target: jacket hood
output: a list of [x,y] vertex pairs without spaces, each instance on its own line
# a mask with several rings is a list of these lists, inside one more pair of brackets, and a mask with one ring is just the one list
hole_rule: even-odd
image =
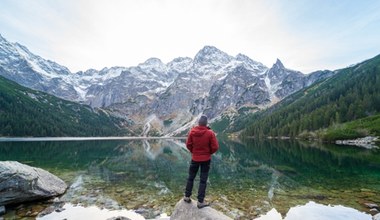
[[206,126],[198,126],[194,127],[191,131],[192,135],[197,136],[199,137],[204,135],[210,128]]

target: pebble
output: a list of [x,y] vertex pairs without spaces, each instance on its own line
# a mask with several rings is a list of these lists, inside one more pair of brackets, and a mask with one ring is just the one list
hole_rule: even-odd
[[65,210],[65,208],[59,208],[55,210],[57,212],[61,212]]
[[375,215],[379,213],[379,211],[375,208],[373,208],[369,210],[369,212],[371,215]]
[[143,214],[149,211],[143,208],[140,208],[134,211],[139,214]]
[[359,190],[362,192],[371,192],[371,190],[370,189],[362,188]]
[[121,193],[125,190],[121,188],[117,189],[116,190],[117,193]]
[[122,216],[119,216],[115,217],[109,218],[106,220],[131,220],[129,218]]
[[6,210],[4,206],[0,206],[0,215],[4,215],[6,212]]
[[374,209],[379,209],[379,206],[377,204],[373,203],[364,203],[367,207],[371,209],[376,208]]
[[42,217],[55,211],[55,207],[54,206],[50,206],[48,207],[41,212],[39,213],[38,217]]

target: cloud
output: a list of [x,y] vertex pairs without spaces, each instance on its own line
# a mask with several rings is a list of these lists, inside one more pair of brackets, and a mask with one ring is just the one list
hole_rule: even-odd
[[[253,36],[262,36],[265,26],[264,22],[269,22],[269,16],[260,16],[264,10],[258,3],[254,10],[243,7],[252,5],[247,1],[242,1],[243,5],[237,5],[229,1],[113,1],[113,5],[106,1],[101,1],[96,4],[90,4],[86,6],[86,11],[80,19],[82,28],[86,30],[86,36],[81,41],[79,36],[65,36],[59,49],[68,55],[74,51],[79,54],[73,56],[83,57],[96,63],[108,63],[108,65],[134,65],[147,59],[152,56],[158,57],[167,62],[178,56],[192,56],[205,45],[214,45],[227,52],[236,54],[242,51],[240,49],[246,48],[248,43],[259,45],[260,39],[247,37],[244,31],[249,30],[253,32],[257,31]],[[247,19],[253,21],[257,20],[261,23],[250,22],[254,25],[247,25]],[[103,62],[94,62],[99,58]],[[244,8],[244,12],[237,13]],[[93,52],[97,56],[90,56]],[[72,56],[72,60],[79,60]]]
[[[343,67],[353,61],[357,62],[380,50],[379,35],[379,3],[364,1],[360,3],[306,1],[285,1],[272,0],[262,1],[240,0],[98,0],[57,0],[53,1],[43,0],[3,0],[0,12],[0,25],[10,39],[24,44],[35,53],[69,67],[72,71],[85,70],[90,68],[100,69],[107,66],[132,66],[142,62],[151,57],[158,57],[166,63],[179,56],[194,56],[204,45],[213,45],[232,55],[243,53],[269,66],[279,57],[288,67],[306,72],[319,69]],[[358,4],[360,10],[354,11]],[[352,14],[343,14],[347,10]]]

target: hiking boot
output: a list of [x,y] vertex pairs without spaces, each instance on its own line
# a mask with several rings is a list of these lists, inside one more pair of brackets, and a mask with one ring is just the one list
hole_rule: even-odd
[[187,203],[191,203],[191,201],[190,197],[186,197],[186,195],[183,200]]
[[203,203],[199,202],[198,201],[197,206],[199,209],[209,206],[210,206],[210,204],[205,202],[201,202]]

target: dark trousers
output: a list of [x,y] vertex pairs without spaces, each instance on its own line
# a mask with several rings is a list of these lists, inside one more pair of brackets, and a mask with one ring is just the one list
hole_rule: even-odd
[[186,187],[185,194],[186,197],[190,197],[192,194],[192,192],[194,181],[200,166],[201,173],[200,171],[200,180],[198,192],[198,201],[203,203],[205,196],[207,184],[208,174],[209,173],[211,160],[202,162],[197,162],[192,160],[189,169],[189,174]]

